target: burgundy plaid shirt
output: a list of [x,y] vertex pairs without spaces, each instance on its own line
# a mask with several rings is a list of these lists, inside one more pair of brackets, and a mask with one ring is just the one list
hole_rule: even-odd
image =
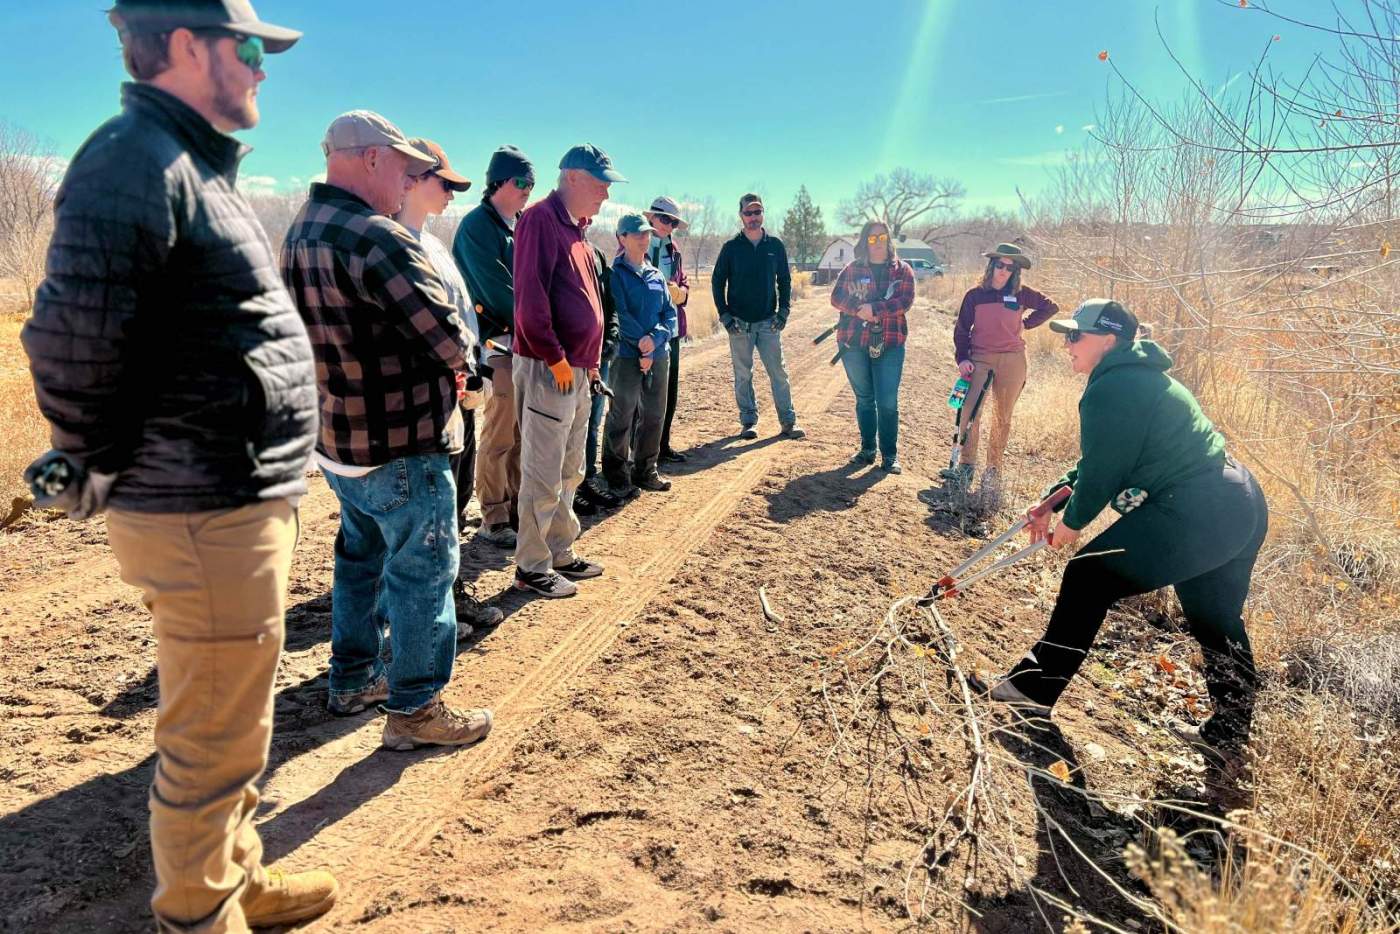
[[[831,302],[841,313],[837,334],[838,342],[845,346],[868,347],[874,333],[882,334],[884,347],[904,346],[908,331],[906,313],[912,306],[915,296],[915,278],[911,267],[902,260],[878,266],[852,262],[841,271],[833,287]],[[878,321],[868,327],[856,315],[862,304],[869,304]]]

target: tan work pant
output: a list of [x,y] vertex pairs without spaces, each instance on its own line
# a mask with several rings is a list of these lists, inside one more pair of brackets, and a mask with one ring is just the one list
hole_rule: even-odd
[[152,850],[157,886],[151,903],[160,931],[247,932],[240,900],[265,881],[261,842],[252,823],[260,796],[254,784],[266,766],[273,725],[273,685],[284,636],[284,612],[291,556],[298,532],[296,511],[288,500],[279,499],[240,508],[196,513],[156,514],[114,510],[108,513],[108,534],[124,581],[141,589],[143,601],[152,614],[157,646],[159,701],[155,732],[158,760],[149,798]]
[[573,367],[574,383],[568,392],[559,392],[549,367],[541,360],[519,357],[515,361],[515,388],[522,439],[522,464],[516,556],[517,571],[541,574],[576,560],[572,547],[582,529],[573,508],[575,494],[584,477],[584,451],[592,400],[586,369]]
[[1024,350],[1001,353],[974,353],[970,356],[975,367],[963,410],[964,414],[970,413],[971,408],[986,382],[988,371],[995,371],[989,398],[983,400],[977,419],[972,424],[961,454],[961,463],[976,464],[980,432],[980,425],[988,409],[995,408],[995,417],[987,453],[987,466],[1000,469],[1003,456],[1009,437],[1013,411],[1026,381],[1027,363]]
[[514,522],[521,481],[521,437],[516,409],[512,374],[514,357],[500,356],[489,361],[493,368],[492,391],[485,404],[482,420],[482,431],[477,450],[476,493],[480,504],[483,527]]

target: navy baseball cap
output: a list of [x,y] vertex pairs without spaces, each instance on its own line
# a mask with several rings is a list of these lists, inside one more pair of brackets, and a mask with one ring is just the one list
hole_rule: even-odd
[[1060,333],[1078,332],[1101,335],[1109,334],[1117,336],[1126,341],[1134,341],[1139,325],[1136,317],[1117,301],[1099,298],[1087,300],[1081,304],[1070,319],[1059,319],[1049,322],[1050,329]]
[[586,171],[599,180],[609,182],[625,182],[629,180],[613,168],[610,157],[602,150],[590,144],[582,144],[568,150],[559,164],[561,170],[577,169]]

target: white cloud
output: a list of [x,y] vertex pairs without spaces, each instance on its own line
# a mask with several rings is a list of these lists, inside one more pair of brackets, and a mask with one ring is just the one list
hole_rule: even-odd
[[1065,127],[1061,124],[1055,126],[1054,131],[1057,135],[1063,135]]
[[1080,129],[1085,132],[1088,132],[1096,129],[1096,124],[1088,123],[1089,124],[1082,125]]
[[246,175],[239,178],[239,188],[246,195],[251,196],[270,195],[277,192],[279,185],[279,181],[276,177],[264,175]]

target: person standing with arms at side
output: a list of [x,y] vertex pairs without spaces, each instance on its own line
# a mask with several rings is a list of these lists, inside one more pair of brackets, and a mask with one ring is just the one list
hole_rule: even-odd
[[480,337],[507,348],[507,352],[485,351],[484,362],[492,368],[491,391],[484,407],[476,473],[476,490],[481,507],[482,523],[476,538],[506,550],[515,548],[521,468],[521,438],[517,419],[512,378],[513,357],[509,351],[514,327],[513,251],[515,225],[535,186],[534,166],[527,156],[514,146],[506,145],[495,151],[488,164],[482,201],[463,218],[454,236],[452,253],[479,313]]
[[50,423],[55,451],[76,467],[69,514],[82,519],[106,509],[108,537],[124,581],[141,589],[156,638],[159,701],[154,732],[157,761],[149,798],[151,847],[156,879],[151,905],[158,931],[246,932],[250,926],[292,924],[326,912],[336,898],[336,881],[326,872],[267,872],[254,820],[272,732],[275,676],[283,644],[286,592],[306,468],[316,431],[315,369],[307,333],[279,277],[268,237],[236,185],[239,162],[248,150],[228,134],[256,126],[264,55],[288,51],[302,33],[261,22],[247,2],[162,3],[118,0],[108,17],[117,30],[131,83],[122,86],[122,113],[96,129],[72,159],[57,194],[46,272],[22,335],[41,410]]
[[679,366],[681,342],[688,335],[685,309],[689,294],[689,282],[683,267],[682,254],[673,241],[674,234],[685,231],[689,225],[681,218],[679,206],[674,199],[663,196],[653,200],[650,210],[643,215],[654,227],[647,256],[649,263],[660,271],[666,283],[670,298],[677,311],[677,325],[669,349],[669,377],[665,413],[661,437],[660,461],[664,463],[678,463],[686,460],[686,456],[672,447],[671,432],[676,410],[679,382]]
[[[401,210],[409,175],[431,170],[438,160],[410,145],[398,128],[377,113],[359,110],[336,117],[323,137],[327,182],[314,184],[281,245],[281,272],[307,326],[317,361],[321,422],[315,460],[340,504],[332,596],[332,625],[328,709],[335,715],[350,716],[382,703],[387,715],[381,742],[384,749],[405,750],[424,745],[460,746],[484,739],[493,724],[489,710],[460,711],[445,704],[440,695],[452,677],[458,625],[452,591],[459,564],[455,487],[449,457],[463,448],[456,376],[471,371],[472,340],[418,239],[389,216]],[[381,657],[386,620],[393,654],[387,669]]]
[[783,361],[781,334],[790,313],[791,274],[782,240],[767,234],[763,225],[764,209],[760,196],[749,192],[740,198],[741,232],[722,246],[712,276],[712,292],[721,323],[728,333],[735,384],[735,395],[741,423],[741,439],[757,439],[758,410],[753,385],[753,356],[756,348],[769,376],[774,403],[783,436],[795,439],[805,438],[792,405],[790,384]]
[[[401,209],[394,218],[417,237],[472,338],[474,360],[480,353],[479,321],[466,286],[446,245],[424,227],[429,217],[440,216],[453,199],[454,193],[470,189],[471,181],[453,171],[442,148],[436,143],[423,137],[409,140],[410,146],[435,158],[437,162],[433,168],[410,179]],[[459,536],[464,528],[467,508],[471,496],[476,463],[476,439],[475,410],[462,408],[463,428],[463,447],[461,453],[453,456],[452,473],[456,489],[456,508]],[[504,618],[500,608],[483,606],[472,596],[459,575],[454,584],[458,613],[458,639],[464,638],[477,627],[495,626]],[[479,384],[481,378],[473,375],[472,379]]]
[[642,214],[625,214],[619,219],[616,234],[622,249],[612,269],[612,285],[617,311],[619,346],[610,381],[614,395],[606,423],[606,447],[603,453],[603,475],[612,488],[629,495],[634,487],[653,492],[666,492],[672,483],[658,474],[657,467],[668,380],[670,342],[676,325],[676,311],[661,273],[645,259],[654,230]]
[[[989,260],[981,283],[964,296],[954,327],[954,350],[960,376],[969,379],[968,400],[977,399],[992,371],[991,392],[997,419],[987,450],[987,467],[982,477],[981,493],[993,502],[999,497],[1002,459],[1009,437],[1014,409],[1026,381],[1027,365],[1023,333],[1051,319],[1059,310],[1055,302],[1021,283],[1023,271],[1031,269],[1031,259],[1015,244],[1003,243],[984,255]],[[961,454],[962,462],[955,468],[944,468],[939,474],[969,491],[972,487],[980,433],[980,417],[971,423]],[[959,419],[971,413],[971,403],[960,409]]]
[[515,323],[516,356],[513,377],[522,436],[520,515],[515,587],[550,597],[566,597],[578,592],[574,581],[601,576],[603,567],[578,557],[572,548],[582,528],[573,509],[574,495],[583,478],[583,462],[590,403],[589,383],[598,376],[603,330],[602,291],[594,252],[583,231],[607,198],[611,183],[624,181],[605,152],[586,144],[571,148],[561,160],[558,186],[548,197],[524,211],[517,226],[514,273],[516,306]]
[[841,358],[856,399],[856,417],[862,445],[851,463],[867,465],[875,463],[877,435],[883,470],[896,474],[903,472],[896,458],[899,422],[898,394],[902,375],[908,329],[907,314],[915,299],[915,279],[910,265],[900,261],[886,225],[878,220],[865,223],[854,245],[855,260],[842,270],[833,286],[831,304],[841,312],[837,340],[843,350]]

